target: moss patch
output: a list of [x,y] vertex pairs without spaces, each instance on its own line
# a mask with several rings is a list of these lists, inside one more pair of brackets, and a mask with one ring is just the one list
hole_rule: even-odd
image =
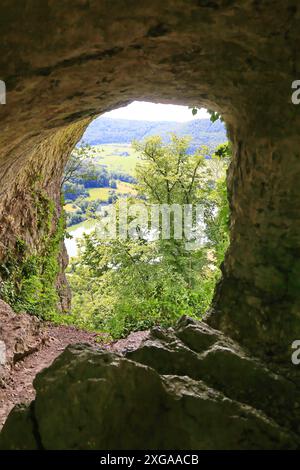
[[57,218],[55,204],[43,194],[35,194],[34,200],[37,213],[37,225],[42,235],[40,247],[38,251],[33,252],[24,240],[20,239],[16,241],[15,249],[9,253],[4,263],[0,264],[0,297],[10,305],[16,312],[25,311],[47,320],[51,315],[57,311],[58,297],[55,283],[60,270],[59,261],[59,256],[61,245],[65,235],[65,221],[63,215],[58,218],[55,230],[53,234],[53,222]]

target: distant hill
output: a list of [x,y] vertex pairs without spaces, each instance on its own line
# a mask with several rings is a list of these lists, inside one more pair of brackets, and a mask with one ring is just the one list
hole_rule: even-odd
[[192,136],[191,149],[193,150],[201,145],[206,145],[214,147],[221,143],[227,141],[225,128],[223,123],[219,121],[213,123],[208,119],[199,119],[186,122],[160,121],[145,121],[118,119],[99,117],[92,122],[81,140],[91,145],[107,144],[112,143],[130,143],[134,140],[142,140],[153,135],[159,135],[166,139],[168,138],[168,133],[173,132],[180,136]]

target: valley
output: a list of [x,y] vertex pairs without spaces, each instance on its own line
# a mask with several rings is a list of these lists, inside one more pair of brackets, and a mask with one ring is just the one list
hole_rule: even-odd
[[181,123],[174,121],[140,121],[100,117],[92,122],[76,147],[85,149],[80,162],[76,161],[77,168],[71,179],[74,186],[70,194],[65,187],[64,194],[65,203],[64,208],[66,215],[68,228],[67,232],[71,238],[66,238],[66,245],[69,256],[74,257],[78,252],[77,243],[82,238],[84,233],[89,234],[96,227],[95,214],[101,206],[113,203],[118,199],[136,195],[135,169],[140,157],[139,153],[133,148],[132,142],[136,139],[144,139],[156,134],[161,135],[164,140],[168,141],[172,132],[190,137],[190,152],[198,147],[206,144],[211,154],[216,146],[226,141],[226,134],[224,126],[221,122],[212,123],[209,119],[204,119]]

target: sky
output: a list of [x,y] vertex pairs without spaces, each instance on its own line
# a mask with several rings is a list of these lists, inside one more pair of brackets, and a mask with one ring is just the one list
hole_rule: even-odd
[[116,109],[102,115],[104,117],[119,119],[139,120],[158,121],[174,121],[183,122],[198,119],[204,119],[210,117],[205,109],[201,107],[196,116],[192,116],[192,110],[185,106],[150,103],[150,102],[135,101],[125,107]]

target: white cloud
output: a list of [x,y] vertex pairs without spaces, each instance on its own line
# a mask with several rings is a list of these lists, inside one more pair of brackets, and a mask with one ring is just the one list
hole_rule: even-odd
[[209,115],[203,107],[198,112],[196,116],[192,116],[192,110],[185,106],[150,103],[150,102],[135,101],[125,107],[116,109],[102,115],[106,117],[118,119],[141,120],[156,121],[177,121],[181,122],[188,121],[195,119],[202,119],[209,118]]

